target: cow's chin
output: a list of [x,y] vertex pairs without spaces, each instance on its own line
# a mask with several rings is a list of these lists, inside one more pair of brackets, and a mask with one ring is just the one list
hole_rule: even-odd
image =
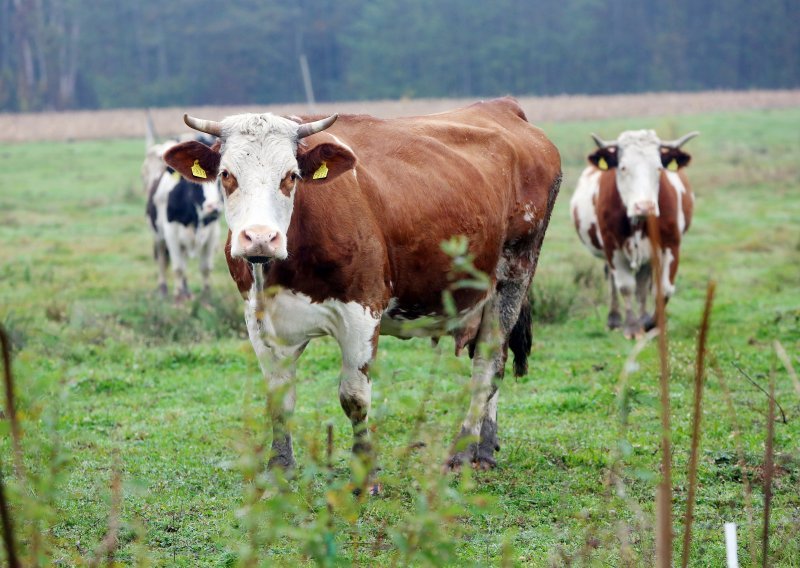
[[259,256],[252,256],[250,257],[243,257],[246,261],[252,264],[259,264],[267,266],[277,259],[275,257]]

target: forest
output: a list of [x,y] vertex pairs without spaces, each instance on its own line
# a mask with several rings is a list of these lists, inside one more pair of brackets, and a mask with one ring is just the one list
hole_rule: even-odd
[[302,101],[305,96],[299,60],[306,57],[317,101],[441,97],[484,97],[504,94],[535,95],[800,87],[800,37],[795,26],[800,19],[800,4],[795,0],[723,0],[658,2],[651,0],[495,0],[491,3],[473,0],[304,0],[281,2],[274,0],[239,0],[232,2],[204,0],[82,2],[75,0],[0,0],[0,112],[211,104],[261,104]]

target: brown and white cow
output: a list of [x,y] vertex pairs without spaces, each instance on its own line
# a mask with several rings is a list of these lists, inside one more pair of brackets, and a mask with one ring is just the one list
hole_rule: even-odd
[[[312,337],[332,335],[343,353],[338,399],[354,428],[354,452],[361,457],[371,455],[367,426],[372,386],[368,371],[376,353],[379,333],[420,336],[421,328],[401,325],[410,320],[422,321],[429,336],[454,335],[457,353],[467,345],[474,356],[471,404],[459,434],[470,441],[447,461],[452,468],[468,462],[490,468],[497,445],[497,380],[502,377],[508,347],[514,352],[516,372],[524,372],[530,348],[530,319],[522,312],[561,179],[559,152],[540,130],[530,125],[516,100],[505,98],[431,116],[384,120],[364,115],[290,119],[266,113],[231,116],[219,122],[184,117],[189,126],[222,138],[219,152],[195,141],[181,144],[166,152],[166,162],[191,180],[194,167],[222,180],[225,214],[230,230],[225,250],[230,273],[244,299],[248,333],[270,388],[273,437],[270,466],[293,467],[293,448],[285,417],[295,409],[295,363]],[[461,288],[452,293],[459,316],[455,325],[447,318],[441,294],[453,286],[452,259],[442,251],[441,243],[457,235],[466,236],[475,266],[491,277],[490,289]]]
[[[582,173],[570,203],[571,213],[580,239],[593,255],[605,259],[610,289],[611,302],[607,323],[610,330],[624,326],[625,337],[633,337],[654,327],[653,317],[647,312],[647,300],[652,288],[651,245],[646,226],[647,216],[651,215],[657,218],[662,274],[662,288],[666,301],[674,294],[681,239],[691,223],[694,198],[683,170],[692,158],[680,147],[699,133],[692,132],[674,141],[661,141],[653,130],[624,131],[615,141],[607,142],[592,134],[598,149],[587,157],[591,164]],[[625,309],[625,320],[620,316],[618,293],[622,295]],[[634,293],[639,305],[639,318],[633,314]]]

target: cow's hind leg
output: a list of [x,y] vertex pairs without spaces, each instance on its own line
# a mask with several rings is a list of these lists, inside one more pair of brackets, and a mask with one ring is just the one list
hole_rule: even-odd
[[520,280],[504,281],[499,283],[495,295],[484,307],[480,329],[478,333],[474,356],[470,406],[454,446],[455,452],[447,461],[448,468],[454,469],[465,463],[474,463],[478,468],[488,469],[496,465],[494,452],[499,450],[497,412],[500,382],[503,378],[509,343],[511,342],[515,357],[515,374],[519,376],[527,371],[527,356],[531,348],[530,313],[527,307],[527,296],[530,278]]
[[611,270],[612,275],[625,307],[625,317],[623,331],[626,338],[630,339],[635,337],[640,334],[642,330],[639,319],[635,315],[633,307],[636,288],[636,276],[624,263],[625,261],[621,259],[615,259],[616,268]]
[[652,269],[650,265],[645,265],[636,273],[636,297],[639,304],[639,311],[640,315],[639,322],[640,326],[645,332],[649,331],[655,327],[655,321],[652,315],[647,312],[647,301],[651,292],[652,282]]

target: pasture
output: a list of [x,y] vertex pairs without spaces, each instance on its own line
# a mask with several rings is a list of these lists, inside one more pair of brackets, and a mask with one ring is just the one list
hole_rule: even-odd
[[[775,461],[769,557],[773,566],[800,565],[800,394],[774,353],[773,341],[779,340],[800,368],[800,107],[637,119],[624,118],[540,124],[561,151],[565,174],[534,282],[534,347],[528,375],[516,381],[509,371],[500,395],[498,469],[441,477],[439,469],[466,407],[470,360],[452,357],[453,342],[382,338],[373,389],[373,434],[380,456],[383,495],[355,503],[348,492],[350,428],[337,398],[338,348],[329,340],[314,341],[299,362],[297,410],[293,422],[300,471],[294,480],[272,480],[262,471],[269,434],[265,429],[264,385],[243,326],[239,296],[227,273],[220,246],[210,300],[177,305],[157,299],[152,247],[138,175],[143,152],[141,139],[0,145],[0,320],[11,334],[26,465],[35,478],[31,485],[13,481],[6,420],[0,450],[20,538],[41,532],[41,548],[55,564],[71,565],[92,554],[106,533],[115,495],[121,496],[118,562],[184,566],[344,564],[373,565],[653,565],[653,507],[659,460],[658,360],[655,343],[646,346],[622,389],[619,376],[634,344],[605,329],[607,302],[602,266],[580,246],[568,213],[569,198],[592,145],[589,131],[610,139],[626,128],[654,128],[665,139],[698,129],[703,135],[685,146],[694,159],[687,172],[697,198],[694,223],[684,241],[675,297],[669,305],[675,548],[679,555],[686,496],[696,338],[708,279],[718,281],[708,349],[710,362],[731,390],[728,398],[717,373],[709,369],[706,385],[691,566],[720,566],[724,564],[723,522],[739,524],[739,554],[744,566],[760,555],[767,398],[744,374],[766,389],[773,374],[776,398],[787,418],[775,424]],[[189,285],[199,292],[199,272],[191,265]],[[747,507],[743,481],[752,485],[752,507]],[[115,470],[121,475],[121,490],[110,490]],[[328,424],[333,438],[332,456],[327,456]]]

